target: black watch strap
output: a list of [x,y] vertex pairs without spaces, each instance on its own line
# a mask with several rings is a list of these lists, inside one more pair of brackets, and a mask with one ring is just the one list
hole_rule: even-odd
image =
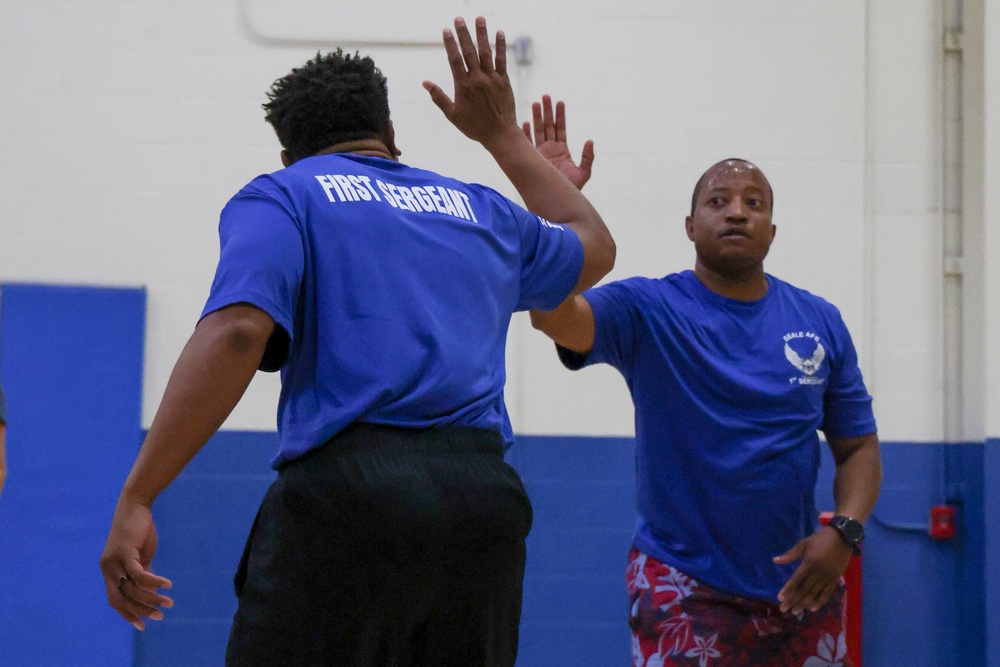
[[864,528],[860,521],[848,516],[842,515],[836,515],[830,519],[829,525],[837,530],[844,542],[851,547],[855,555],[860,554],[860,547],[863,542],[865,537]]

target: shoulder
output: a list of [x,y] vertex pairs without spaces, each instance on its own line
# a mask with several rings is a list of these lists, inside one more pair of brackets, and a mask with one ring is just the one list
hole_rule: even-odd
[[607,284],[597,289],[607,288],[630,294],[638,300],[672,301],[678,297],[691,294],[695,286],[690,282],[694,279],[691,271],[674,273],[661,277],[653,277],[635,276]]
[[493,188],[489,186],[473,182],[468,183],[449,179],[461,186],[474,201],[479,201],[486,205],[500,217],[522,222],[526,221],[544,226],[552,224],[543,218],[525,208],[520,204]]
[[824,298],[809,291],[791,284],[768,274],[768,278],[772,287],[781,299],[812,308],[827,315],[841,318],[840,310],[833,304]]
[[592,304],[598,301],[611,301],[623,304],[633,304],[637,306],[645,306],[649,304],[666,305],[676,300],[677,296],[683,293],[686,288],[683,274],[672,274],[659,278],[635,276],[606,283],[591,289],[583,294]]
[[810,326],[815,328],[815,332],[834,343],[836,348],[849,343],[851,336],[839,308],[824,298],[806,290],[769,276],[779,301],[783,306],[780,310],[785,318],[790,317],[801,326]]
[[295,183],[300,179],[284,170],[275,172],[259,175],[247,183],[230,199],[229,203],[257,199],[270,199],[280,201],[287,201],[289,197],[288,193],[295,187]]

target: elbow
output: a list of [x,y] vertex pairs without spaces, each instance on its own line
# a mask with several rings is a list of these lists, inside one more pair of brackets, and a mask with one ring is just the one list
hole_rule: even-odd
[[546,328],[546,312],[535,310],[530,310],[529,315],[531,324],[534,329],[540,331],[545,332]]
[[198,327],[207,326],[220,345],[236,354],[262,356],[276,325],[269,315],[254,307],[240,304],[228,307],[206,316]]
[[616,243],[610,232],[602,223],[600,232],[593,236],[589,253],[593,259],[592,268],[593,280],[591,284],[595,284],[614,269],[617,253]]
[[605,264],[602,278],[612,271],[615,265],[617,253],[616,243],[610,233],[607,233],[604,245],[604,250]]
[[249,318],[242,318],[229,323],[222,332],[222,340],[231,351],[240,354],[262,355],[273,330],[273,326],[269,329],[256,320]]
[[585,246],[585,254],[584,267],[581,272],[580,279],[573,294],[578,294],[594,286],[614,268],[616,257],[616,245],[610,234],[605,234],[599,239],[595,239],[589,246]]

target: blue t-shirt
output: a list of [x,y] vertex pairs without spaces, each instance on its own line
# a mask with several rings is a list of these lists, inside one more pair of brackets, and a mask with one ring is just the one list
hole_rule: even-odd
[[2,389],[0,389],[0,424],[6,424],[6,413],[5,398]]
[[268,313],[280,328],[270,342],[261,368],[282,371],[282,386],[277,415],[281,449],[271,464],[277,467],[327,440],[347,425],[356,421],[415,428],[471,426],[500,430],[509,445],[513,436],[503,399],[506,333],[513,311],[557,306],[569,293],[579,278],[583,260],[583,246],[573,231],[532,214],[489,188],[458,181],[382,158],[333,154],[311,157],[249,183],[224,207],[220,222],[221,256],[203,316],[233,303],[249,303]]
[[779,567],[771,562],[818,526],[814,495],[819,459],[818,429],[830,436],[853,437],[873,433],[877,428],[852,341],[838,310],[822,299],[770,276],[767,296],[751,303],[720,297],[703,286],[691,270],[659,279],[634,278],[602,286],[584,293],[594,312],[596,328],[593,350],[584,358],[561,349],[562,360],[572,369],[603,361],[617,368],[625,378],[635,405],[638,521],[634,542],[639,549],[720,590],[772,601],[799,563]]

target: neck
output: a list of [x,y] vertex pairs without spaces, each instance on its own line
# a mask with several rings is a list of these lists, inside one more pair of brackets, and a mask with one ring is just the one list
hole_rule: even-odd
[[375,139],[360,139],[351,141],[338,143],[317,152],[316,155],[320,155],[338,153],[349,153],[359,155],[371,156],[394,160],[395,158],[383,141]]
[[762,264],[743,272],[721,273],[706,266],[700,261],[696,261],[694,272],[699,281],[708,289],[714,293],[727,298],[747,302],[759,300],[767,294],[769,286]]

